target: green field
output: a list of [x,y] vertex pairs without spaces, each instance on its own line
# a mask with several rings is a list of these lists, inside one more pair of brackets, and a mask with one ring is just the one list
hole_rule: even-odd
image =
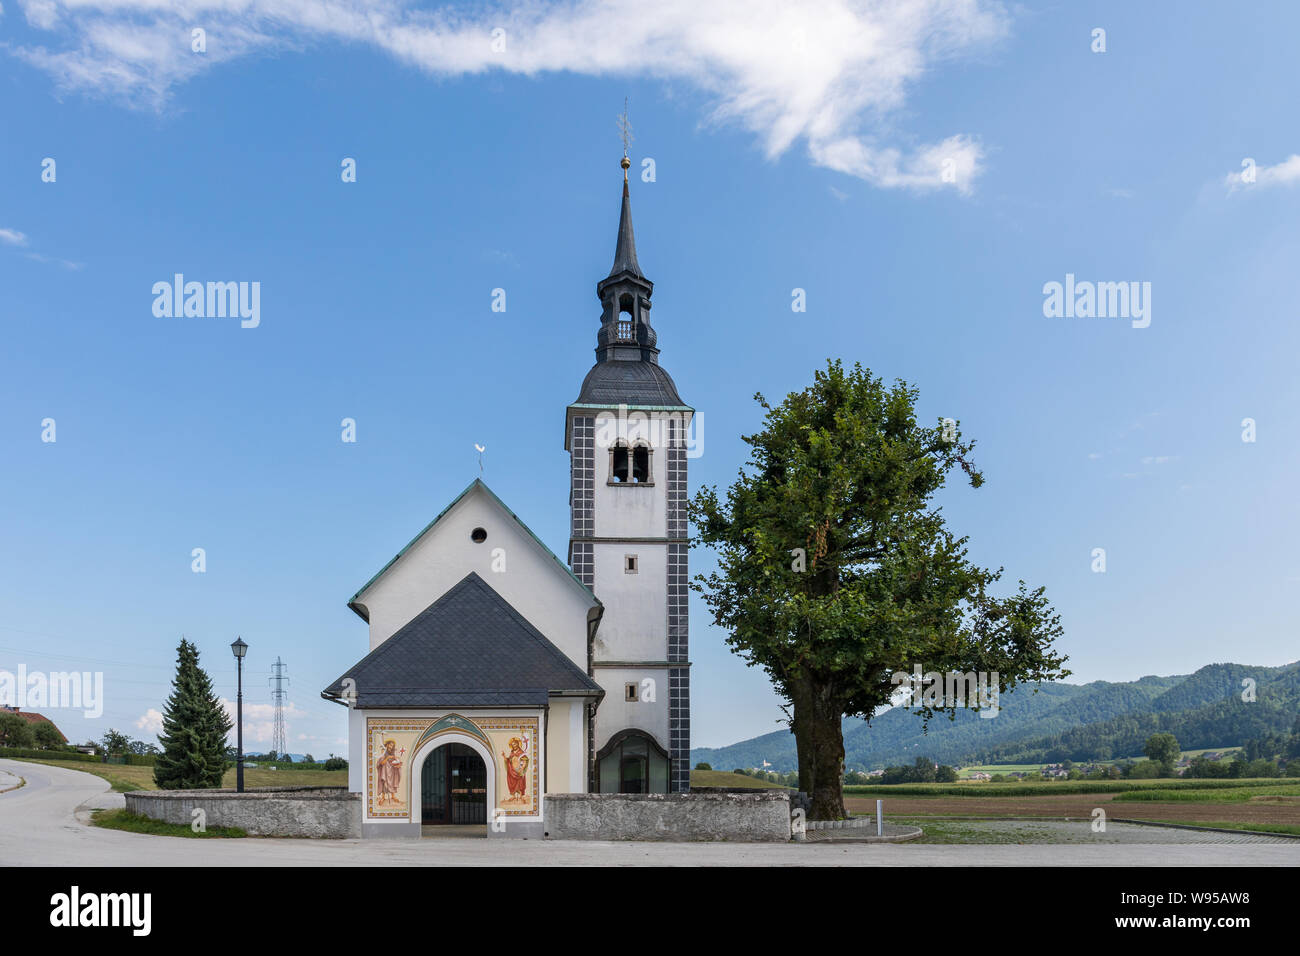
[[[158,789],[153,780],[153,767],[29,758],[11,758],[25,762],[41,764],[94,774],[107,780],[114,791],[149,790]],[[277,786],[301,787],[306,786],[347,786],[347,771],[275,770],[261,768],[245,769],[245,786],[249,788]],[[223,787],[235,788],[236,772],[233,768],[227,771],[223,779]]]
[[1226,790],[1262,787],[1285,787],[1286,783],[1276,778],[1221,779],[1169,779],[1102,781],[1046,781],[971,782],[951,784],[910,784],[847,786],[843,789],[846,796],[957,796],[981,798],[1004,796],[1069,795],[1103,793],[1123,794],[1137,791]]
[[[984,772],[992,774],[1008,774],[1013,772],[1032,773],[1038,772],[1048,765],[1046,762],[1038,763],[976,765],[960,768],[958,774],[960,778],[965,779],[975,772]],[[1208,753],[1235,754],[1241,747],[1233,746],[1181,751],[1183,757],[1193,758]],[[1136,762],[1146,759],[1144,755],[1138,755],[1117,760],[1095,761],[1083,761],[1082,763],[1109,765],[1122,761]]]
[[724,771],[710,771],[692,770],[690,780],[692,787],[721,787],[755,789],[789,789],[747,776]]
[[1190,788],[1171,791],[1167,789],[1150,789],[1123,793],[1115,797],[1114,802],[1139,802],[1148,801],[1171,802],[1205,802],[1222,803],[1255,801],[1300,804],[1300,782],[1290,783],[1275,778],[1266,782],[1262,780],[1198,781],[1203,784],[1208,782],[1235,784],[1239,786],[1208,788]]

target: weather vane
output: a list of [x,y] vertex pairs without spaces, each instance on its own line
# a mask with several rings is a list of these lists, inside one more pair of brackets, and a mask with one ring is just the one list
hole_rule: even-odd
[[618,125],[621,135],[624,151],[623,158],[621,164],[625,174],[625,182],[627,178],[627,171],[630,166],[630,161],[628,157],[628,151],[630,143],[634,140],[631,131],[631,127],[628,120],[627,109],[628,102],[626,96],[624,110],[618,118]]

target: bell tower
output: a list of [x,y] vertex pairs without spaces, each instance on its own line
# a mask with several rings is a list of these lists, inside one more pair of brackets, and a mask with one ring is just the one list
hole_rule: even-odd
[[596,339],[595,360],[566,416],[565,446],[571,457],[571,531],[568,560],[576,576],[593,591],[606,609],[589,651],[590,674],[606,692],[598,708],[589,711],[589,789],[593,792],[684,792],[689,789],[690,713],[687,601],[688,560],[686,519],[687,437],[694,411],[683,402],[670,375],[660,366],[657,336],[650,319],[653,285],[639,266],[632,225],[625,136],[621,206],[613,267],[595,288],[602,309]]

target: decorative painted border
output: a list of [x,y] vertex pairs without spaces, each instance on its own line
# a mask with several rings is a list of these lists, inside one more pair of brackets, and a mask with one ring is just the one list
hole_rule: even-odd
[[534,757],[531,763],[532,808],[502,808],[505,816],[536,817],[540,815],[540,766],[545,757],[545,745],[541,739],[539,718],[533,717],[485,717],[472,719],[456,712],[438,717],[415,718],[369,717],[365,718],[366,748],[366,790],[364,797],[366,818],[408,820],[412,813],[414,786],[410,771],[406,773],[406,809],[375,809],[371,801],[374,794],[375,758],[374,742],[376,736],[392,732],[415,732],[419,735],[404,758],[404,770],[410,765],[407,758],[417,753],[428,741],[449,733],[462,733],[481,739],[493,757],[493,764],[487,770],[495,775],[497,771],[495,745],[485,730],[519,730],[531,734]]

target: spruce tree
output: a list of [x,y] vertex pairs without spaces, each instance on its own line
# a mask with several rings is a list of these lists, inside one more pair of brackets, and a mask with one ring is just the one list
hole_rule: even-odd
[[182,638],[178,648],[177,671],[170,696],[164,705],[163,732],[159,738],[163,751],[155,762],[154,781],[160,789],[194,789],[219,787],[229,762],[226,756],[226,735],[232,724],[214,693],[211,680],[199,665],[199,654],[195,645]]

